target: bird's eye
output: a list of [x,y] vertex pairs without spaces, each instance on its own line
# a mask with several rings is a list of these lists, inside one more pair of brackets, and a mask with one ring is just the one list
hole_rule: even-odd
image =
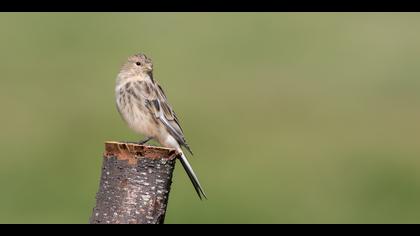
[[136,62],[136,65],[139,66],[141,65],[141,62]]

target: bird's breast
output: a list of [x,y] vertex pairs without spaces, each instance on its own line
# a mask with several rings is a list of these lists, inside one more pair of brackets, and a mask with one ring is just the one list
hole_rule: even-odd
[[158,136],[161,131],[161,125],[154,116],[150,113],[145,104],[144,99],[140,98],[136,98],[132,95],[125,93],[117,93],[117,108],[123,119],[132,130],[137,133],[150,137],[154,137]]

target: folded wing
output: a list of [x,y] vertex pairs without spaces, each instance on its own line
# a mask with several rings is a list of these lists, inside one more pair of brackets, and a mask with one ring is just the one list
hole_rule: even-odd
[[187,143],[177,117],[175,113],[171,107],[168,102],[165,94],[161,86],[155,82],[153,85],[154,88],[150,94],[145,101],[146,102],[146,106],[154,115],[166,128],[169,133],[175,138],[180,145],[185,147],[191,154],[193,154],[190,148]]

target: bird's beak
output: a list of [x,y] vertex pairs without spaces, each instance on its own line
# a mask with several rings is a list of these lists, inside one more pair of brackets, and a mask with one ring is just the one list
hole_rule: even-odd
[[153,69],[153,68],[152,64],[148,64],[147,66],[146,64],[146,67],[148,71],[152,71]]

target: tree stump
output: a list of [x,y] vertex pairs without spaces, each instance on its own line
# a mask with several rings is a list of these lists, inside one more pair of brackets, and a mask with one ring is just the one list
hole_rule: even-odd
[[164,221],[176,158],[178,153],[173,149],[118,142],[106,142],[101,177],[98,191],[96,197],[96,206],[93,211],[90,221],[91,224],[162,224]]

